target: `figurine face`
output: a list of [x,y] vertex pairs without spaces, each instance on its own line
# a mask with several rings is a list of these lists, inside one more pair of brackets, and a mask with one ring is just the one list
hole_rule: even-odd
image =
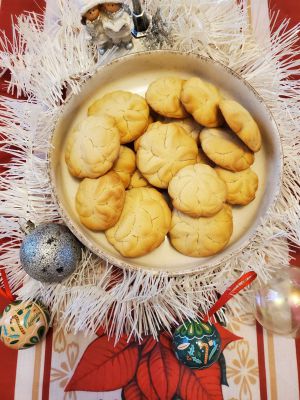
[[106,4],[102,4],[103,9],[108,12],[113,13],[117,12],[118,11],[119,11],[122,6],[121,3],[104,3]]
[[88,20],[90,21],[94,21],[99,15],[100,13],[99,8],[100,7],[96,6],[92,8],[86,12],[83,16],[84,17]]

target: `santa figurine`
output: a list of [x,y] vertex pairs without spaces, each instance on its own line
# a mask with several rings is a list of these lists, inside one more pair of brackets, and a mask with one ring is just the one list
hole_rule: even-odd
[[91,0],[78,0],[79,9],[81,17],[82,24],[86,26],[87,31],[92,41],[98,48],[98,50],[101,55],[104,54],[109,45],[111,41],[109,37],[105,34],[102,21],[101,10],[100,6],[99,1]]
[[99,0],[100,8],[100,13],[103,26],[104,33],[110,40],[112,45],[123,46],[129,50],[133,47],[131,30],[132,26],[132,22],[128,12],[124,4],[119,1],[113,1]]
[[126,7],[121,1],[91,0],[77,0],[81,17],[81,21],[86,27],[92,41],[98,48],[99,53],[103,55],[107,49],[115,45],[120,47],[122,46],[129,50],[133,48],[131,29],[132,22]]

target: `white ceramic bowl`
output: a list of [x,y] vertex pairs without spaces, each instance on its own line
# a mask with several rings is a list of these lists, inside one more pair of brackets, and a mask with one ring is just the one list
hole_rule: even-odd
[[[262,99],[253,88],[230,69],[210,59],[195,55],[169,51],[156,51],[132,54],[122,57],[99,69],[96,74],[83,85],[80,94],[70,97],[63,108],[51,140],[53,145],[49,155],[49,171],[53,192],[63,219],[70,229],[82,243],[99,256],[120,267],[130,269],[142,269],[157,272],[166,272],[172,275],[182,274],[200,271],[207,267],[216,266],[239,252],[250,243],[261,220],[266,214],[269,208],[276,200],[280,189],[282,168],[282,153],[280,137],[274,118]],[[183,78],[198,76],[213,83],[227,96],[236,100],[246,107],[256,120],[261,129],[263,140],[262,148],[255,156],[255,162],[252,168],[259,176],[259,186],[255,200],[245,207],[233,207],[234,230],[230,242],[224,250],[213,256],[205,258],[196,258],[185,256],[174,249],[167,238],[161,246],[152,252],[142,257],[130,259],[122,257],[107,241],[104,233],[90,231],[81,224],[75,209],[75,197],[79,181],[70,175],[64,160],[66,138],[73,127],[86,116],[87,108],[94,100],[111,91],[118,90],[128,90],[144,96],[148,84],[157,78],[171,75],[177,75]]]

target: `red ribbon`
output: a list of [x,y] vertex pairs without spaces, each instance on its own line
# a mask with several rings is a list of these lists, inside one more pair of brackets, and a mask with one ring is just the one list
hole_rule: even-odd
[[227,289],[225,291],[218,300],[211,308],[208,312],[206,316],[202,321],[207,322],[212,315],[213,315],[222,307],[234,296],[238,293],[244,288],[249,285],[256,279],[257,275],[254,271],[251,271],[244,274]]
[[4,269],[0,268],[0,272],[1,274],[2,280],[4,287],[4,289],[0,288],[0,295],[10,301],[14,301],[14,297],[11,291],[6,273]]

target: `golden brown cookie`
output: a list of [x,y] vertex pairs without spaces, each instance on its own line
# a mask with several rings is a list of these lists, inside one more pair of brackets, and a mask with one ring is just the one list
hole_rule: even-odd
[[204,152],[200,146],[198,149],[197,163],[204,164],[208,165],[213,166],[215,165],[212,160],[210,160]]
[[112,170],[116,172],[120,177],[124,185],[125,189],[129,186],[132,174],[133,174],[136,169],[136,157],[134,151],[129,148],[125,146],[121,145],[119,155],[113,165]]
[[125,200],[125,191],[121,178],[114,172],[111,171],[97,179],[93,179],[85,178],[80,184],[76,196],[76,209],[82,224],[88,228],[95,231],[108,229],[116,224],[121,214]]
[[170,180],[179,170],[187,165],[195,164],[197,159],[198,151],[196,142],[190,137],[189,137],[181,127],[171,123],[157,125],[157,128],[151,130],[146,132],[141,139],[140,146],[137,152],[137,164],[138,168],[142,174],[151,184],[160,188],[167,188]]
[[171,198],[174,207],[184,213],[192,217],[199,217],[203,216],[208,217],[213,215],[220,211],[226,200],[226,196],[227,192],[225,183],[218,176],[213,168],[204,164],[193,164],[185,167],[178,171],[169,183],[168,192]]
[[216,167],[215,170],[220,178],[224,181],[227,187],[227,197],[226,199],[228,203],[233,204],[241,205],[245,205],[251,202],[255,197],[256,192],[258,187],[258,177],[254,171],[249,168],[245,170],[238,172],[234,172],[223,169],[219,167]]
[[163,77],[151,83],[148,88],[145,96],[148,103],[154,111],[164,116],[172,118],[183,118],[188,115],[180,100],[180,96],[184,80],[177,77]]
[[148,125],[149,117],[149,108],[147,103],[144,98],[136,94],[124,91],[115,91],[105,95],[100,99],[96,100],[88,109],[88,115],[107,115],[115,119],[116,125],[120,133],[120,141],[124,144],[133,141],[143,133]]
[[254,155],[234,134],[222,129],[203,129],[200,136],[201,147],[207,156],[220,167],[234,171],[240,171],[248,168],[254,163]]
[[193,117],[198,123],[206,127],[218,127],[222,125],[224,121],[219,108],[219,104],[221,97],[219,90],[212,84],[196,77],[192,77],[184,83],[180,99],[185,108]]
[[224,99],[220,102],[220,108],[224,117],[226,121],[229,126],[237,135],[252,151],[257,152],[261,147],[261,134],[259,128],[257,124],[249,112],[241,105],[237,102],[232,100]]
[[180,126],[185,129],[186,133],[190,136],[195,140],[198,145],[199,141],[199,135],[203,127],[198,124],[193,118],[186,118],[184,119],[172,120],[168,119],[168,120],[164,122],[171,122]]
[[137,168],[131,177],[130,183],[128,187],[128,189],[144,187],[149,187],[150,185],[147,181],[142,175],[138,169]]
[[150,188],[137,188],[126,191],[126,195],[125,204],[119,220],[116,225],[105,232],[108,241],[125,257],[138,257],[147,254],[159,246],[164,240],[170,226],[171,216],[171,212],[166,202],[161,194],[156,189]]
[[226,204],[218,213],[211,217],[207,217],[193,218],[175,209],[173,210],[172,215],[171,228],[169,234],[171,243],[176,250],[185,255],[195,257],[206,257],[214,255],[223,249],[229,241],[233,230],[233,224],[231,207]]
[[[159,121],[158,121],[150,124],[149,125],[146,131],[146,132],[150,132],[150,130],[156,129],[163,123]],[[138,147],[139,149],[141,138],[142,140],[143,135],[142,135],[134,141],[134,149],[137,153]]]
[[106,116],[90,116],[83,120],[70,135],[67,141],[65,155],[65,160],[69,170],[72,175],[79,178],[96,178],[106,173],[112,167],[113,163],[118,156],[120,147],[120,143],[119,132],[115,125],[115,121],[111,118]]

